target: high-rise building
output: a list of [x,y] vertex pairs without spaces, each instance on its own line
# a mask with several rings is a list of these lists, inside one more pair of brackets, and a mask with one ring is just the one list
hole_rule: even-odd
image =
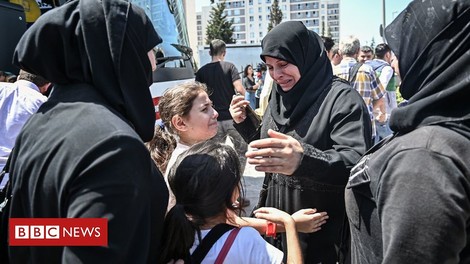
[[[339,40],[339,29],[340,25],[339,20],[340,0],[278,0],[279,7],[283,14],[283,21],[300,21],[304,23],[307,28],[314,31],[320,35],[331,36],[337,44]],[[237,44],[259,44],[267,32],[268,25],[270,20],[270,13],[273,0],[214,0],[215,3],[225,1],[227,18],[233,20],[233,27],[234,31],[233,36]],[[205,27],[202,27],[209,19],[209,12],[205,11],[203,6],[203,11],[197,13],[198,33],[198,45],[204,45]],[[198,29],[200,24],[201,30]]]

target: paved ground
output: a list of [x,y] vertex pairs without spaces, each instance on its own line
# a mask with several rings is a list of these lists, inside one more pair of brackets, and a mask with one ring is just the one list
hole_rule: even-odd
[[254,166],[250,165],[247,163],[245,168],[244,177],[244,182],[245,194],[246,198],[250,200],[250,205],[244,209],[248,216],[251,212],[254,206],[257,204],[258,200],[259,191],[262,185],[264,178],[264,173],[259,172],[254,169]]

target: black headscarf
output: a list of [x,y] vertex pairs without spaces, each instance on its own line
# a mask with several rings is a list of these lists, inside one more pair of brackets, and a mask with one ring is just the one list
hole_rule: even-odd
[[111,108],[117,111],[129,121],[144,142],[150,140],[153,136],[155,117],[153,102],[150,94],[149,87],[152,82],[151,67],[146,53],[162,41],[155,31],[151,22],[142,9],[123,0],[76,0],[67,3],[60,7],[52,10],[40,17],[25,33],[16,47],[13,62],[21,68],[44,77],[53,83],[60,84],[54,89],[67,89],[68,84],[86,83],[92,85],[108,102]]
[[271,57],[286,61],[297,66],[300,72],[301,77],[290,91],[284,92],[278,84],[272,93],[270,103],[270,110],[275,122],[288,127],[296,124],[305,113],[326,89],[330,89],[333,77],[331,65],[324,50],[322,40],[315,32],[308,30],[300,21],[288,21],[278,25],[269,32],[262,41],[262,48],[261,59],[265,62],[265,56]]
[[399,63],[399,69],[402,80],[400,91],[404,98],[409,100],[409,105],[393,111],[390,122],[391,128],[395,131],[410,131],[422,125],[445,123],[453,123],[460,126],[463,122],[468,124],[470,114],[470,0],[453,1],[445,0],[415,0],[384,30],[388,44],[398,57]]

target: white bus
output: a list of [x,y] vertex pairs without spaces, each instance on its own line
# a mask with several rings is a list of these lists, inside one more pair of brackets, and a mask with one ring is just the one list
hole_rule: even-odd
[[[150,88],[154,103],[156,112],[156,119],[159,119],[158,108],[159,98],[167,88],[171,87],[179,83],[194,79],[195,68],[193,58],[193,53],[189,45],[189,40],[186,22],[182,0],[130,0],[130,2],[143,8],[152,21],[155,28],[163,42],[156,47],[157,69],[153,74],[153,83]],[[9,1],[0,0],[0,34],[0,70],[17,74],[19,70],[11,64],[13,51],[17,43],[26,29],[27,28],[26,15],[22,6],[10,3]],[[37,1],[42,13],[43,13],[66,2],[65,0],[44,0]],[[28,5],[36,4],[36,0],[23,0],[23,4]]]

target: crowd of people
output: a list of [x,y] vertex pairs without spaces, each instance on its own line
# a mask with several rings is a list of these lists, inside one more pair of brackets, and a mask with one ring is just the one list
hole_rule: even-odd
[[[149,88],[156,65],[153,48],[162,41],[142,9],[124,0],[74,0],[41,16],[26,32],[16,47],[13,62],[21,69],[17,82],[0,84],[0,142],[1,166],[10,173],[1,183],[12,186],[2,206],[2,229],[9,218],[108,218],[108,246],[90,247],[63,247],[7,246],[8,232],[0,230],[0,263],[359,263],[470,263],[470,151],[470,110],[468,105],[470,61],[470,1],[413,0],[384,31],[386,42],[373,47],[363,46],[353,35],[336,44],[308,29],[300,21],[287,21],[276,26],[262,39],[261,66],[246,65],[242,78],[233,63],[225,61],[225,42],[217,39],[209,43],[212,60],[197,71],[195,80],[169,88],[159,101],[160,120],[156,122]],[[246,162],[265,175],[257,204],[250,217],[244,215],[246,203],[242,176]],[[397,86],[406,103],[397,104]],[[234,146],[225,144],[228,137]]]

